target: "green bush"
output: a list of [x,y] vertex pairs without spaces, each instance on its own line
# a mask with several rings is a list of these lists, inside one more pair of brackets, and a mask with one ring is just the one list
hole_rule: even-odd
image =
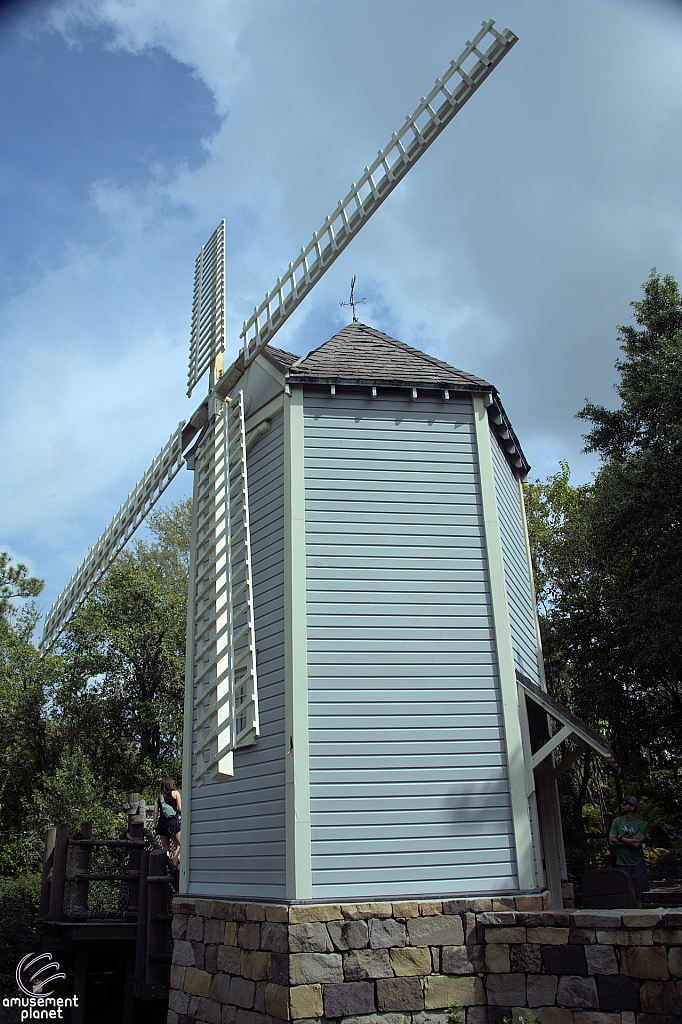
[[30,952],[38,950],[40,941],[36,926],[36,922],[39,906],[41,877],[37,873],[4,878],[0,878],[0,992],[16,995],[14,976],[15,968],[23,956]]

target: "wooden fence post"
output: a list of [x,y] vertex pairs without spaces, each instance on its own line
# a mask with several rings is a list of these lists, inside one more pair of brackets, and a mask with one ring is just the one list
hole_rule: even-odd
[[39,909],[39,919],[44,920],[48,915],[50,908],[50,897],[56,833],[56,829],[53,827],[46,830],[42,870],[40,902]]
[[53,860],[51,889],[50,896],[49,916],[51,920],[58,921],[63,919],[63,906],[67,859],[69,832],[68,824],[61,824],[56,827],[55,842]]
[[[87,915],[88,905],[89,881],[87,877],[77,880],[76,887],[75,905],[72,910],[72,915]],[[77,862],[77,875],[88,874],[90,867],[92,846],[87,842],[79,846]],[[81,823],[80,836],[81,840],[92,840],[92,820]]]

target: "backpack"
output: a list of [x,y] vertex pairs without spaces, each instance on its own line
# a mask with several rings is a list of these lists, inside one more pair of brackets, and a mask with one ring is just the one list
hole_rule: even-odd
[[159,799],[160,806],[162,813],[165,818],[174,818],[177,814],[177,810],[170,804],[165,801],[162,793]]

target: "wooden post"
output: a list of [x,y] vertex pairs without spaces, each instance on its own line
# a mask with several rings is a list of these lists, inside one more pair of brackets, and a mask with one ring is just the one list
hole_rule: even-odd
[[[89,880],[85,878],[76,882],[76,896],[73,911],[74,915],[87,915],[88,906]],[[79,846],[77,862],[77,874],[88,873],[90,868],[92,847],[87,843]],[[92,820],[81,823],[80,836],[82,840],[92,840]]]
[[51,920],[56,921],[62,920],[68,846],[69,832],[68,824],[61,824],[56,827],[49,910],[49,916]]
[[168,916],[166,906],[168,881],[162,881],[167,879],[167,858],[164,851],[152,851],[149,856],[148,883],[147,928],[147,960],[146,979],[149,984],[162,985],[167,981],[167,959],[165,937]]
[[[140,821],[130,821],[128,833],[130,839],[141,841],[131,846],[129,850],[129,870],[138,872],[140,868],[141,858],[143,848],[141,840],[143,839],[144,827],[144,823]],[[128,882],[129,895],[128,896],[128,909],[130,913],[138,913],[138,907],[140,896],[140,882],[139,877],[131,877]]]
[[39,919],[44,920],[48,915],[50,908],[50,897],[55,843],[56,830],[53,826],[46,831],[43,859],[39,913]]
[[135,982],[135,995],[141,995],[146,978],[147,930],[148,898],[148,886],[147,881],[149,861],[149,852],[144,848],[141,852],[140,871],[140,882],[136,934],[134,978]]

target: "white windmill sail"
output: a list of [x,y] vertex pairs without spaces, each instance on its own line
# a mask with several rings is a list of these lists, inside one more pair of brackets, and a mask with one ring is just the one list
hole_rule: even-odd
[[244,397],[242,390],[237,396],[224,402],[211,399],[212,413],[204,437],[199,440],[194,459],[196,518],[196,534],[190,594],[193,610],[193,631],[188,662],[191,666],[194,689],[196,784],[233,775],[233,750],[252,744],[258,736],[256,662],[246,464]]
[[183,454],[182,435],[184,422],[183,420],[101,536],[50,610],[46,618],[41,645],[43,651],[50,648],[75,612],[81,605],[183,465]]
[[[256,358],[362,227],[519,39],[509,28],[498,33],[492,19],[483,23],[478,33],[448,69],[386,145],[336,208],[286,271],[244,324],[242,332],[243,351],[216,386],[217,393],[228,395],[249,364]],[[483,52],[480,46],[490,37],[488,49]]]
[[207,243],[202,248],[196,260],[192,317],[187,396],[191,396],[193,390],[208,369],[216,365],[225,349],[225,221],[222,220]]

